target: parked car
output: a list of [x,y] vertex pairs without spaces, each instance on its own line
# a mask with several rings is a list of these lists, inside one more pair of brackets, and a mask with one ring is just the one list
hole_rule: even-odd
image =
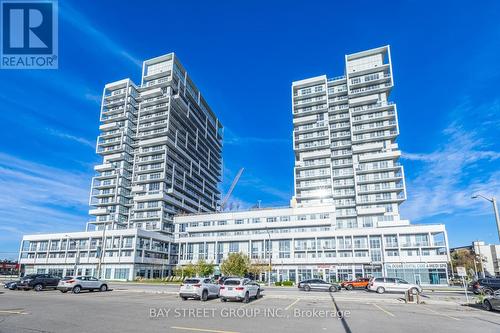
[[4,283],[4,287],[5,289],[16,290],[19,282],[20,282],[20,280],[16,280],[14,281],[9,281]]
[[57,288],[60,278],[58,277],[47,274],[30,274],[23,277],[18,284],[18,289],[28,290],[33,289],[36,291],[40,291],[44,289],[51,288]]
[[372,278],[369,283],[368,289],[372,291],[376,291],[377,293],[381,294],[387,291],[392,292],[405,292],[409,290],[414,294],[421,293],[422,289],[419,285],[415,284],[411,284],[404,280],[399,278],[378,277],[376,278]]
[[68,276],[60,280],[57,286],[57,289],[64,293],[71,291],[76,294],[80,293],[83,290],[90,290],[88,291],[98,290],[104,292],[108,290],[107,282],[103,281],[91,276],[78,276],[74,277]]
[[307,291],[316,290],[321,290],[333,292],[339,291],[341,290],[341,286],[339,284],[331,283],[325,281],[320,279],[308,279],[310,280],[305,280],[298,283],[297,287],[301,290]]
[[203,301],[207,300],[211,297],[219,297],[219,291],[221,286],[211,279],[209,278],[187,278],[180,287],[179,295],[183,300],[187,300],[189,298],[199,299]]
[[483,293],[487,295],[492,295],[495,291],[500,289],[500,278],[482,278],[472,283],[472,291],[476,294]]
[[247,304],[253,296],[256,299],[261,296],[261,290],[260,285],[254,282],[247,278],[231,278],[225,280],[223,285],[220,286],[220,298],[222,302],[226,302],[228,299],[242,301]]
[[368,278],[357,278],[357,279],[350,281],[343,281],[340,286],[348,290],[351,290],[355,288],[361,288],[366,289],[368,286],[370,279]]
[[500,310],[500,290],[496,290],[493,294],[486,297],[485,298],[482,303],[484,308],[489,311],[494,310]]

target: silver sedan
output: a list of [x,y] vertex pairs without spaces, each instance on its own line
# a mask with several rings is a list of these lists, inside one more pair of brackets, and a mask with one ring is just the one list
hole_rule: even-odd
[[483,307],[487,310],[489,311],[494,310],[500,310],[500,290],[496,290],[493,295],[487,296],[483,301]]

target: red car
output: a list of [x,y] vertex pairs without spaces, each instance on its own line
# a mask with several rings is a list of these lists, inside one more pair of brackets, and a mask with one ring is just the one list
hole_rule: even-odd
[[350,281],[345,281],[341,283],[341,287],[342,287],[348,290],[351,290],[355,288],[362,288],[366,289],[368,286],[370,278],[357,278],[357,279]]

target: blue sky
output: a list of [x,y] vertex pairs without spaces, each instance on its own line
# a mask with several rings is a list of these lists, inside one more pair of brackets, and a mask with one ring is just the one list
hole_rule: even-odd
[[242,208],[254,205],[260,199],[265,206],[287,205],[293,190],[292,122],[290,88],[292,81],[323,74],[331,76],[343,75],[343,55],[390,43],[396,87],[390,98],[398,104],[400,130],[399,145],[403,152],[409,201],[402,205],[402,215],[416,223],[446,223],[452,247],[467,244],[476,239],[499,242],[489,202],[469,199],[472,192],[500,196],[500,93],[498,86],[500,75],[500,24],[498,18],[500,3],[488,0],[478,5],[469,1],[432,2],[420,1],[363,2],[357,1],[253,1],[249,2],[153,1],[104,1],[94,2],[60,1],[59,34],[59,69],[47,71],[0,71],[0,253],[0,257],[15,257],[22,233],[81,231],[88,218],[88,193],[94,165],[100,161],[93,145],[98,134],[99,100],[105,83],[128,77],[139,83],[141,61],[172,51],[176,52],[213,109],[225,125],[223,192],[241,166],[246,169],[233,194],[233,204]]

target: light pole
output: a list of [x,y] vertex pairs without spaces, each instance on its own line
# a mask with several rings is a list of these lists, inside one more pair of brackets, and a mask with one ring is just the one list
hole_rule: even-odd
[[479,198],[479,197],[484,199],[492,203],[496,221],[498,234],[499,239],[500,241],[500,219],[497,205],[495,197],[489,198],[486,197],[480,194],[476,194],[471,197],[473,199]]
[[267,226],[265,228],[268,235],[268,250],[269,256],[268,275],[268,286],[271,286],[271,271],[272,253],[272,249],[271,236]]

